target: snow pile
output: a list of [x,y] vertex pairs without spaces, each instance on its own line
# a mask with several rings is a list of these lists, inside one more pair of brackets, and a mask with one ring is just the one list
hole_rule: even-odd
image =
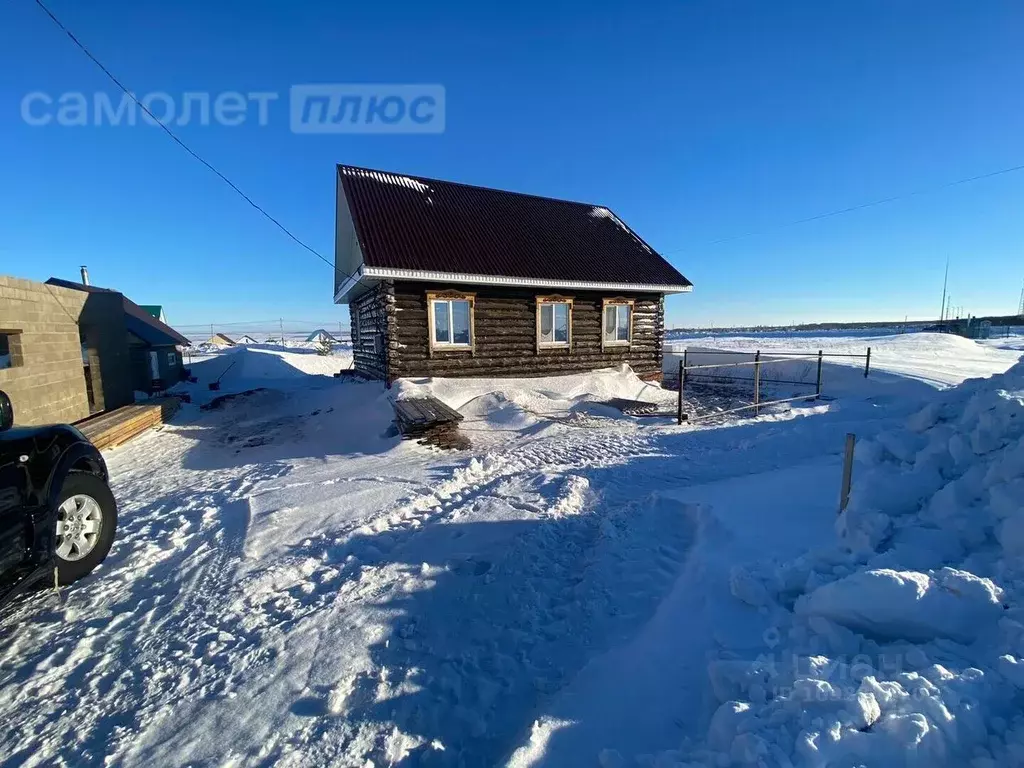
[[847,511],[837,519],[838,547],[809,553],[786,564],[765,563],[733,570],[732,596],[756,608],[768,622],[760,652],[727,651],[709,665],[711,685],[720,704],[712,718],[705,747],[662,754],[657,765],[912,766],[971,766],[978,768],[1024,764],[1024,715],[1021,708],[1024,664],[1024,362],[1002,375],[937,393],[932,402],[909,419],[904,428],[883,433],[858,445],[853,490]]
[[667,409],[675,407],[676,393],[662,389],[657,383],[641,381],[627,364],[617,368],[564,376],[529,378],[450,378],[402,379],[395,383],[396,398],[401,399],[432,395],[469,417],[481,418],[495,425],[526,427],[536,422],[536,416],[583,413],[620,418],[621,412],[602,403],[613,398],[620,398],[655,403]]

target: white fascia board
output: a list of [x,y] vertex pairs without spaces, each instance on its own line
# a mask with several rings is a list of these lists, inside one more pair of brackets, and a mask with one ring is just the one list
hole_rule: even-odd
[[395,279],[529,287],[586,290],[599,290],[661,293],[667,294],[692,292],[692,286],[562,280],[439,272],[391,268],[364,267],[360,270],[364,276],[380,279]]
[[364,267],[360,266],[360,268],[346,279],[339,288],[334,297],[334,304],[342,303],[342,299],[354,288],[360,283],[364,272]]

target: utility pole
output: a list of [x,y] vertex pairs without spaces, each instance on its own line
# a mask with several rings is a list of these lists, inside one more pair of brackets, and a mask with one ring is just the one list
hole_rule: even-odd
[[1022,287],[1018,309],[1018,316],[1024,317],[1024,284]]
[[211,322],[210,329],[211,337],[213,337],[214,333],[214,326]]
[[947,287],[948,279],[949,259],[947,255],[945,269],[943,287],[942,304],[941,306],[942,310],[940,316],[940,324],[945,320],[945,318],[947,303]]
[[283,347],[285,343],[283,329],[283,319],[279,318],[280,337],[280,341]]

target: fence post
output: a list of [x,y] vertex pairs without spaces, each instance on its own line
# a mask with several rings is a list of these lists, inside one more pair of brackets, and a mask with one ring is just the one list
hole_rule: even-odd
[[844,512],[848,504],[851,487],[854,452],[856,436],[852,433],[847,433],[845,444],[842,480],[839,513]]
[[821,398],[822,386],[823,351],[819,349],[818,355],[816,385],[816,399]]
[[870,366],[871,352],[871,347],[868,347],[867,350],[864,377],[867,378],[869,373]]
[[685,350],[684,352],[684,359],[679,361],[679,380],[677,414],[677,424],[682,425],[683,405],[683,380],[685,368]]
[[754,413],[756,417],[759,413],[759,404],[760,374],[760,349],[755,353],[754,368]]

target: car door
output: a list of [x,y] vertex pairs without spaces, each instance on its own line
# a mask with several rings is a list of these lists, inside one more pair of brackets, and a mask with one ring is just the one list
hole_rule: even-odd
[[27,458],[33,450],[32,438],[16,428],[0,433],[0,577],[24,562],[28,540],[28,502],[29,482],[26,464]]

